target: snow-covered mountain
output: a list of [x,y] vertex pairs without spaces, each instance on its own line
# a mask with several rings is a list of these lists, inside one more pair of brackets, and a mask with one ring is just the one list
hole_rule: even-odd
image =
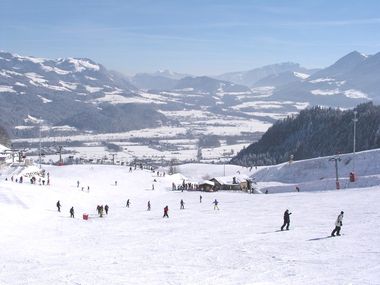
[[83,58],[56,59],[56,60],[17,55],[0,51],[0,98],[2,103],[0,107],[0,119],[9,129],[13,130],[19,126],[19,131],[24,130],[24,119],[29,115],[43,119],[46,124],[54,126],[66,126],[71,130],[108,132],[128,130],[138,128],[156,126],[166,121],[165,117],[148,104],[142,105],[136,103],[143,101],[137,93],[137,89],[126,78],[117,73],[108,71],[105,67],[90,60]]
[[168,90],[174,88],[178,81],[183,78],[190,76],[191,75],[173,72],[169,70],[160,70],[153,73],[138,73],[131,77],[129,77],[130,82],[135,86],[141,89],[150,90],[148,89],[159,90]]
[[289,84],[289,83],[300,82],[310,77],[310,74],[292,71],[286,71],[284,72],[270,75],[264,78],[257,81],[254,85],[255,87],[266,86],[272,86],[278,88],[281,86]]
[[205,76],[201,76],[199,77],[186,77],[178,81],[179,82],[175,85],[175,89],[187,89],[191,88],[197,92],[201,92],[211,94],[221,93],[244,92],[250,92],[249,88],[245,86],[236,84],[226,81],[222,81],[218,80]]
[[28,136],[29,125],[23,121],[29,115],[43,119],[49,125],[76,132],[90,131],[99,132],[119,132],[174,123],[189,127],[188,117],[178,116],[179,112],[201,112],[203,119],[197,122],[192,121],[191,128],[196,128],[205,122],[203,117],[212,118],[219,121],[237,120],[238,124],[249,121],[261,122],[266,126],[278,119],[312,105],[320,105],[337,107],[351,107],[370,100],[379,101],[380,53],[372,56],[365,56],[357,52],[352,52],[329,67],[321,70],[310,70],[292,62],[266,66],[245,72],[228,73],[215,78],[204,76],[189,76],[169,71],[161,71],[149,74],[138,74],[129,78],[117,72],[108,70],[103,66],[87,58],[48,59],[17,55],[0,51],[0,98],[2,102],[0,109],[0,120],[13,135]]
[[132,77],[130,77],[130,80],[133,85],[139,88],[144,90],[148,90],[152,89],[155,90],[169,90],[173,88],[174,88],[178,81],[177,79],[173,79],[165,76],[160,75],[156,75],[144,73],[139,73]]
[[256,83],[268,77],[275,77],[284,72],[293,72],[309,74],[309,75],[315,72],[315,69],[307,69],[300,66],[299,64],[290,62],[283,63],[275,64],[265,66],[247,71],[235,72],[227,73],[220,75],[216,76],[215,78],[222,80],[230,81],[239,84],[245,85],[250,87],[255,86]]
[[359,64],[363,62],[367,59],[367,56],[356,51],[353,51],[346,55],[341,58],[340,59],[330,66],[315,73],[310,79],[316,79],[325,77],[330,78],[336,78],[342,76],[343,76],[349,72],[353,69]]
[[277,89],[272,96],[278,100],[291,100],[307,102],[313,105],[321,105],[337,107],[351,107],[360,103],[371,101],[378,103],[380,102],[380,53],[370,56],[364,55],[356,51],[346,55],[330,66],[317,72],[304,80],[294,82]]

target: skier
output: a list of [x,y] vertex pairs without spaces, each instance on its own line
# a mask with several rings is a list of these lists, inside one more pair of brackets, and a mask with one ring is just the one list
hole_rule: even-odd
[[163,219],[165,217],[169,218],[168,213],[168,209],[169,211],[168,206],[165,206],[164,211]]
[[79,188],[80,183],[78,179],[77,184],[77,188]]
[[115,181],[115,186],[117,186],[117,181]]
[[151,205],[150,201],[148,201],[147,206],[147,211],[150,211],[151,209]]
[[180,209],[185,209],[184,206],[184,202],[181,198],[180,205]]
[[99,209],[99,214],[101,219],[103,217],[103,213],[104,209],[102,204]]
[[130,204],[130,200],[128,199],[126,203],[126,207],[129,208]]
[[281,226],[281,230],[282,232],[284,228],[286,225],[286,230],[289,230],[290,220],[290,215],[293,213],[289,213],[289,212],[288,208],[284,213],[284,218],[283,216],[284,221],[283,225]]
[[202,203],[202,198],[203,198],[201,194],[200,196],[200,203]]
[[73,218],[74,218],[74,209],[72,206],[70,209],[70,217]]
[[87,192],[90,192],[90,186],[87,186]]
[[152,184],[152,190],[154,190],[154,184]]
[[300,192],[300,189],[297,185],[296,187],[296,191],[299,192]]
[[109,206],[108,205],[104,205],[106,206],[104,207],[106,215],[108,215]]
[[58,209],[58,212],[60,212],[61,205],[59,199],[58,202],[57,201],[56,205]]
[[335,236],[335,232],[337,236],[340,236],[340,232],[342,225],[343,216],[344,212],[342,210],[340,214],[339,214],[335,223],[335,229],[332,231],[331,236]]
[[218,199],[215,199],[213,203],[214,205],[214,210],[217,210],[215,209],[219,210],[218,204],[220,203],[216,200]]
[[100,214],[100,205],[97,205],[97,208],[96,208],[99,216]]

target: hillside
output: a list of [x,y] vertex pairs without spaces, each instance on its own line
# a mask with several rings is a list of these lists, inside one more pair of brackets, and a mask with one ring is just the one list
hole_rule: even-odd
[[24,121],[29,115],[44,120],[45,129],[54,130],[60,129],[61,133],[68,134],[75,132],[115,132],[159,126],[167,122],[166,117],[155,109],[150,100],[144,100],[145,106],[140,106],[142,99],[137,93],[137,88],[130,84],[126,78],[118,73],[109,71],[103,66],[86,58],[49,59],[24,56],[0,51],[0,98],[1,102],[0,109],[0,120],[11,136],[38,136],[38,130]]
[[6,146],[10,144],[10,141],[9,136],[7,132],[4,127],[3,128],[0,124],[0,145],[4,145]]
[[308,106],[320,105],[325,106],[351,108],[360,103],[372,101],[378,103],[379,77],[379,54],[368,56],[355,52],[349,53],[327,68],[319,70],[303,68],[294,63],[275,64],[244,72],[231,73],[213,78],[206,76],[191,76],[168,71],[164,71],[148,74],[144,73],[131,77],[127,77],[87,58],[50,59],[19,55],[0,51],[0,120],[12,138],[19,137],[28,138],[38,136],[38,128],[24,121],[29,115],[44,120],[43,132],[47,135],[52,136],[91,133],[106,133],[125,132],[138,129],[181,126],[189,132],[197,132],[228,136],[237,134],[243,136],[264,131],[277,120],[296,113]]
[[259,141],[252,144],[240,152],[236,157],[231,160],[231,163],[248,166],[278,164],[289,160],[292,154],[294,160],[298,160],[341,153],[351,152],[353,148],[353,126],[354,110],[358,112],[357,132],[356,141],[356,151],[366,150],[380,147],[380,106],[376,106],[370,103],[360,105],[353,110],[343,111],[336,109],[315,107],[301,111],[298,115],[289,117],[285,119],[277,121],[262,137]]

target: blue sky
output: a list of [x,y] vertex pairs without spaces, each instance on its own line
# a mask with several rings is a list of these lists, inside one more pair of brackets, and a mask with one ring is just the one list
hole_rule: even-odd
[[88,57],[112,69],[128,74],[139,72],[150,72],[160,69],[168,69],[180,72],[196,74],[217,74],[229,71],[246,70],[268,64],[287,61],[298,62],[307,67],[323,67],[331,64],[340,57],[354,50],[369,54],[380,52],[380,1],[336,0],[302,0],[254,1],[228,0],[190,0],[186,1],[176,0],[67,0],[63,1],[53,0],[0,0],[0,50],[8,51],[24,55],[31,55],[50,58],[67,57]]

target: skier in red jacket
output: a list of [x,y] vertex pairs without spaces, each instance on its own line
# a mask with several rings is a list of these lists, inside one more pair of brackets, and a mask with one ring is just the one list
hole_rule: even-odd
[[168,209],[169,211],[168,206],[165,206],[164,211],[163,219],[165,217],[169,218],[168,213]]

